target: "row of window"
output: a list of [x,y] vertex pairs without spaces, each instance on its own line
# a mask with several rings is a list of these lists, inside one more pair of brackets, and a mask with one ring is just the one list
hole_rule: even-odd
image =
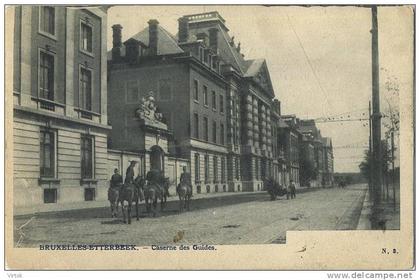
[[[203,102],[204,106],[209,106],[208,86],[204,85],[202,87]],[[193,97],[195,101],[199,102],[199,82],[196,80],[194,80],[194,86]],[[211,91],[211,95],[212,109],[216,111],[217,111],[217,96],[216,92],[213,90]],[[221,93],[219,96],[219,109],[220,113],[224,113],[224,97]]]
[[[210,163],[210,159],[209,155],[205,155],[204,158],[204,182],[209,184],[210,180],[210,173],[209,169]],[[201,154],[197,153],[194,155],[195,173],[195,183],[200,182],[200,155]],[[213,156],[213,181],[214,183],[218,182],[218,158],[217,156]],[[224,157],[221,157],[221,181],[222,183],[226,182],[226,162]]]
[[[218,135],[217,130],[218,130],[216,121],[213,121],[212,126],[212,142],[218,144],[224,145],[225,143],[225,128],[223,123],[220,124],[219,131],[219,140],[218,142],[217,135]],[[193,116],[193,137],[197,139],[200,139],[199,118],[198,113],[194,113]],[[203,131],[202,140],[209,142],[209,122],[208,117],[204,116],[203,119]]]
[[[41,129],[40,134],[40,177],[45,178],[56,178],[56,168],[57,164],[56,159],[57,157],[56,132],[48,129]],[[90,179],[94,178],[94,158],[93,154],[94,148],[94,140],[93,136],[87,135],[81,135],[80,147],[81,155],[81,171],[80,169],[82,179]]]
[[[55,38],[56,36],[56,12],[55,7],[49,6],[39,6],[39,29],[42,34]],[[88,52],[86,53],[92,54],[93,48],[93,28],[89,21],[87,17],[86,19],[80,22],[80,49],[84,52]]]
[[[55,83],[55,55],[44,50],[40,50],[39,61],[39,97],[46,100],[54,101]],[[80,102],[79,107],[85,110],[90,111],[92,110],[92,70],[85,67],[81,65],[79,73],[79,92]]]

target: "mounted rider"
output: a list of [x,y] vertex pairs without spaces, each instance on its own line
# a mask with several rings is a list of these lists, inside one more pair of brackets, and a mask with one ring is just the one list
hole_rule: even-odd
[[165,179],[162,171],[157,169],[152,169],[147,173],[146,178],[150,185],[156,185],[166,196],[169,196],[169,189],[168,191],[169,185],[165,184]]
[[[181,184],[185,184],[191,187],[191,191],[192,190],[191,175],[187,170],[187,167],[185,166],[183,166],[183,172],[180,177],[180,182],[177,186],[176,191],[178,195],[179,188]],[[192,192],[191,195],[192,197]]]
[[130,164],[126,171],[126,176],[124,182],[124,184],[133,184],[134,182],[134,170],[135,166],[137,163],[138,162],[133,160],[129,162],[131,163]]
[[116,167],[114,170],[114,173],[111,178],[110,183],[110,187],[112,188],[116,188],[121,186],[123,181],[122,177],[119,173],[119,171]]

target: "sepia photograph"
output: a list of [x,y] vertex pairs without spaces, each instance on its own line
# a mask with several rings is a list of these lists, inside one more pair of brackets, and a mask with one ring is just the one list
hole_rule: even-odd
[[[13,269],[223,269],[409,269],[413,267],[414,249],[414,5],[342,6],[205,5],[11,5],[5,5],[5,118],[6,130],[5,193],[6,267]],[[137,256],[133,264],[111,265],[111,254]],[[241,250],[260,251],[248,259],[240,258]],[[58,255],[70,258],[68,265],[53,262]],[[39,263],[24,259],[29,252],[40,259]],[[174,261],[176,254],[184,254],[189,259]],[[307,258],[309,251],[326,257]],[[337,246],[337,251],[326,245],[329,241]],[[77,259],[78,253],[93,261]],[[273,260],[263,263],[265,257]]]

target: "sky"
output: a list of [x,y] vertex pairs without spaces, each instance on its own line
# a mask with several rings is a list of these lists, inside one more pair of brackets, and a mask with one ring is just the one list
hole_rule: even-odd
[[[112,49],[112,35],[111,26],[116,23],[123,25],[122,36],[124,41],[145,27],[149,19],[157,19],[162,27],[175,35],[178,29],[178,18],[184,15],[214,11],[218,11],[225,20],[231,36],[235,36],[235,43],[241,42],[241,51],[247,59],[266,58],[276,97],[281,101],[282,114],[294,114],[302,119],[331,117],[356,118],[366,118],[371,94],[371,10],[366,8],[346,7],[306,7],[284,6],[269,7],[259,6],[196,6],[113,6],[108,11],[108,49]],[[380,80],[381,109],[386,113],[390,106],[395,111],[399,109],[399,97],[391,90],[387,90],[385,85],[389,79],[399,86],[399,96],[412,96],[412,87],[413,19],[411,10],[407,7],[380,7],[378,11]],[[316,123],[323,136],[332,138],[334,149],[334,167],[336,172],[358,172],[363,153],[368,145],[368,121]]]

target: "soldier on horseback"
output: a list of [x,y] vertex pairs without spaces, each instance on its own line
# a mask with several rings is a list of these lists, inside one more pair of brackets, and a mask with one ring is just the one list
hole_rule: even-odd
[[124,184],[133,184],[134,182],[134,168],[137,163],[137,161],[133,161],[135,160],[131,161],[130,160],[130,164],[126,171],[126,175],[125,179]]
[[[187,168],[185,165],[183,168],[183,172],[180,177],[180,184],[177,185],[176,192],[178,193],[179,188],[182,183],[187,185],[191,187],[192,190],[191,177],[191,175],[188,171],[187,173]],[[192,192],[191,195],[192,197]]]
[[113,188],[119,187],[122,183],[123,181],[122,177],[119,173],[119,171],[116,167],[114,170],[114,173],[111,178],[110,183],[110,187]]

